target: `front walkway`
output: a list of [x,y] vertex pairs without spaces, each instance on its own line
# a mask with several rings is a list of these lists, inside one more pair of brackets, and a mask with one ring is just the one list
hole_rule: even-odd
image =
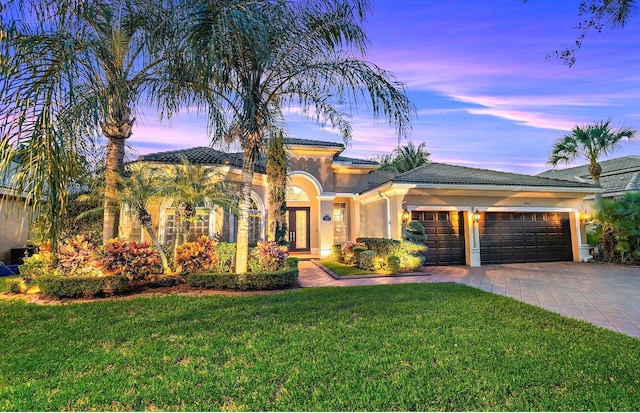
[[425,267],[425,275],[402,277],[389,277],[346,279],[336,280],[310,261],[300,261],[299,266],[300,270],[299,279],[301,287],[380,285],[385,284],[439,282],[454,282],[467,285],[498,294],[512,297],[521,301],[547,309],[566,316],[584,320],[599,326],[640,338],[640,268],[601,263],[584,263],[566,262],[519,264],[487,265],[479,267],[448,266]]

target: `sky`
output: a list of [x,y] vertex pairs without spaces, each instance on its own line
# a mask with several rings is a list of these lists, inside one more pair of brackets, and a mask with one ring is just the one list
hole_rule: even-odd
[[[634,14],[627,26],[620,29],[607,28],[601,33],[589,32],[572,68],[553,56],[553,52],[571,47],[581,32],[574,27],[582,20],[578,15],[579,0],[392,0],[373,0],[373,10],[364,25],[371,41],[365,59],[389,71],[406,86],[408,95],[417,108],[410,136],[400,141],[400,145],[424,143],[432,161],[451,164],[535,175],[551,168],[546,162],[554,143],[577,126],[611,118],[613,127],[625,126],[640,130],[640,25],[636,24],[640,13]],[[205,117],[195,114],[182,114],[170,124],[159,123],[153,111],[146,111],[137,121],[130,142],[140,154],[208,145]],[[352,119],[354,129],[353,138],[343,156],[366,159],[393,151],[399,143],[394,131],[382,119],[376,122],[366,106],[360,106]],[[289,136],[299,138],[343,142],[341,135],[301,117],[293,111],[287,116]],[[629,155],[640,155],[640,141],[626,143],[602,160]],[[579,160],[569,166],[585,164],[587,160]]]

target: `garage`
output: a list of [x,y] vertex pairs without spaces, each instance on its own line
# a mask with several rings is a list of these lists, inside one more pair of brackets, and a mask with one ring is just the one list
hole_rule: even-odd
[[573,261],[569,214],[557,212],[487,212],[482,215],[478,224],[480,241],[481,264],[523,263],[532,262]]
[[427,245],[429,248],[426,254],[426,258],[425,265],[454,265],[465,264],[465,252],[464,235],[462,213],[455,211],[412,211],[412,220],[417,220],[425,227],[425,231],[427,235]]

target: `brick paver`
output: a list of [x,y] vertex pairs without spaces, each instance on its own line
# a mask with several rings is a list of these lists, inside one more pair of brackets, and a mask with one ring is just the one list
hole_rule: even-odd
[[479,267],[447,266],[425,267],[422,275],[348,279],[335,279],[310,261],[299,262],[300,273],[299,280],[302,287],[377,285],[384,284],[440,282],[454,282],[467,285],[497,294],[504,295],[571,317],[584,320],[599,326],[640,338],[640,268],[602,263],[584,263],[566,262],[519,264],[487,265]]

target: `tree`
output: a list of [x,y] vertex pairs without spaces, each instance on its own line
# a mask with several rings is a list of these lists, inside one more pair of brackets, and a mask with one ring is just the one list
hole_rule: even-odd
[[174,248],[177,248],[180,244],[190,241],[191,231],[191,225],[202,218],[197,213],[197,208],[209,201],[233,211],[237,208],[237,195],[236,188],[232,188],[228,183],[223,182],[223,177],[213,169],[204,165],[193,165],[183,156],[180,164],[174,166],[163,174],[158,181],[159,191],[159,196],[171,199],[175,210],[178,231],[175,235]]
[[269,140],[267,148],[267,161],[266,168],[269,193],[269,239],[274,241],[279,245],[285,245],[287,242],[287,227],[286,216],[287,208],[286,197],[288,180],[287,171],[287,154],[284,147],[284,138],[281,133]]
[[612,261],[615,259],[613,252],[615,249],[619,252],[621,262],[630,261],[637,262],[640,258],[640,192],[628,192],[618,199],[602,199],[596,206],[594,218],[612,231],[611,240],[604,238],[604,242],[610,241],[613,245],[605,246],[605,259]]
[[[65,185],[78,173],[77,156],[84,142],[101,134],[107,138],[103,240],[111,238],[117,233],[118,204],[117,199],[118,176],[123,170],[125,140],[131,136],[138,106],[141,101],[159,102],[159,96],[168,93],[179,93],[190,86],[174,76],[180,71],[171,71],[172,76],[167,76],[169,66],[184,59],[180,29],[181,3],[171,0],[95,0],[88,2],[72,0],[9,0],[0,14],[0,65],[4,80],[0,81],[0,134],[2,138],[0,158],[0,172],[7,177],[9,159],[18,153],[23,160],[16,182],[19,191],[27,191],[35,206],[44,196],[53,201],[49,204],[49,214],[54,218],[65,206],[67,192]],[[51,230],[52,238],[57,230],[54,225]]]
[[228,0],[220,3],[203,2],[189,20],[190,42],[199,57],[194,64],[205,69],[197,78],[205,82],[207,86],[202,95],[209,105],[209,116],[214,143],[224,140],[239,140],[243,155],[237,239],[236,272],[247,273],[250,199],[255,164],[259,154],[264,153],[266,141],[284,131],[286,125],[283,107],[297,105],[319,122],[327,122],[341,133],[346,142],[351,138],[350,113],[342,111],[369,100],[375,117],[385,116],[390,123],[395,125],[399,136],[405,136],[409,129],[409,121],[414,109],[404,92],[402,84],[394,80],[390,74],[371,63],[351,55],[351,49],[364,53],[367,37],[359,24],[369,8],[368,0],[311,0],[303,2],[280,0],[243,3],[237,0]]
[[423,142],[417,147],[410,141],[407,145],[397,148],[392,154],[380,156],[379,161],[381,165],[380,170],[402,173],[416,168],[429,162],[430,153],[425,150],[425,143]]
[[[597,162],[601,156],[606,155],[617,148],[624,139],[635,139],[636,130],[626,127],[622,127],[618,129],[612,129],[610,125],[611,120],[606,120],[583,126],[578,126],[573,129],[572,132],[559,139],[554,145],[550,156],[548,162],[551,166],[555,167],[562,163],[568,164],[581,157],[586,158],[589,162],[589,166],[588,171],[596,186],[600,187],[600,177],[602,170],[601,165]],[[596,202],[601,198],[600,193],[595,193]]]

